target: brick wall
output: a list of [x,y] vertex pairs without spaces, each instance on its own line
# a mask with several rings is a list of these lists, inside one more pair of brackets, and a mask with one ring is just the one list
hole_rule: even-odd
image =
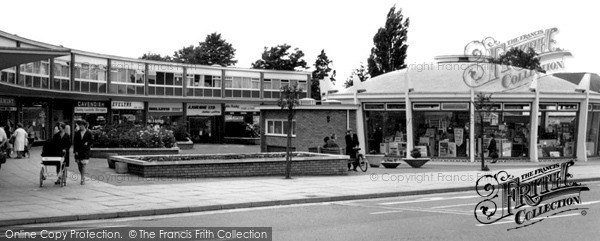
[[[345,148],[345,135],[347,128],[347,115],[349,111],[350,127],[356,132],[356,110],[297,110],[295,118],[296,120],[296,137],[292,137],[292,145],[298,151],[308,151],[308,147],[323,146],[323,137],[330,136],[335,133],[338,145]],[[280,146],[285,147],[287,144],[287,137],[269,136],[265,134],[266,130],[266,120],[271,119],[287,119],[287,112],[279,110],[263,110],[261,113],[261,151],[266,152],[268,146]],[[329,115],[329,122],[326,120]]]
[[[222,163],[200,164],[160,165],[145,166],[128,163],[128,172],[145,177],[183,177],[187,178],[198,177],[231,177],[254,176],[272,176],[277,175],[281,176],[285,175],[285,161],[262,161],[258,162]],[[292,176],[303,175],[343,175],[347,174],[347,159],[341,159],[318,160],[301,160],[292,162]]]

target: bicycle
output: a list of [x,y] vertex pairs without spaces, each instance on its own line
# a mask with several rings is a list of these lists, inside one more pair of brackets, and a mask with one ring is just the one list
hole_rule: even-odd
[[354,148],[355,152],[357,152],[356,157],[356,158],[351,158],[350,161],[351,163],[355,163],[356,161],[356,159],[358,159],[358,167],[364,172],[366,172],[368,169],[369,163],[368,165],[368,160],[360,153],[358,152],[362,149],[360,148]]

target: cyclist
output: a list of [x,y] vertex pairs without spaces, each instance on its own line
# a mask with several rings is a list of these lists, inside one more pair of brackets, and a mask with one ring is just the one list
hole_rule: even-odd
[[348,171],[352,170],[351,169],[352,164],[353,166],[352,171],[357,171],[356,167],[357,168],[359,164],[359,162],[357,158],[357,149],[359,145],[358,136],[354,133],[353,133],[352,129],[348,129],[346,133],[345,139],[346,143],[346,155],[349,155],[350,157],[353,161],[352,163],[348,163]]

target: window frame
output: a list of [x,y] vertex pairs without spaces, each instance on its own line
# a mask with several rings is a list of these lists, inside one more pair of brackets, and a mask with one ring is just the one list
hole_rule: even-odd
[[[287,137],[287,133],[285,133],[285,123],[289,120],[285,119],[266,119],[265,122],[265,135],[270,136],[283,137]],[[296,120],[292,120],[292,137],[296,137],[297,128],[297,124]],[[275,129],[276,123],[281,123],[281,133],[275,133]],[[272,131],[269,127],[269,123],[272,122],[273,126]]]

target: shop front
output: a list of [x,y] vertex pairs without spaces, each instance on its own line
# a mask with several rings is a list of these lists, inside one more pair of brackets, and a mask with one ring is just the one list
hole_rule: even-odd
[[576,103],[540,103],[540,113],[538,131],[538,157],[575,157],[577,134],[576,128],[578,124],[578,111],[579,105]]
[[254,105],[242,104],[225,104],[225,138],[255,138],[259,136],[260,130],[259,132],[260,115],[258,111]]
[[183,119],[183,103],[165,103],[149,102],[148,105],[147,123],[154,125],[163,125],[170,126],[174,124],[179,124]]
[[17,118],[17,108],[16,99],[11,97],[0,97],[0,126],[5,127],[6,130],[10,129],[7,127],[10,123],[11,128],[14,130],[14,126],[16,122]]
[[187,103],[186,114],[188,119],[189,131],[193,141],[197,143],[219,143],[223,132],[221,129],[223,125],[222,104],[209,104]]
[[365,103],[363,106],[365,117],[366,128],[367,148],[369,154],[388,154],[405,155],[406,151],[406,105],[403,103]]
[[43,141],[51,139],[52,135],[52,128],[53,123],[50,119],[50,111],[51,101],[47,100],[24,98],[26,99],[20,99],[20,108],[21,110],[19,119],[28,130],[30,125],[33,129],[35,137],[35,141]]
[[128,101],[111,101],[111,119],[113,124],[127,123],[140,124],[144,123],[145,118],[144,117],[144,102]]
[[86,120],[88,123],[90,128],[97,126],[102,126],[106,124],[108,119],[108,110],[109,102],[99,101],[77,101],[73,111],[74,113],[74,121],[81,120]]
[[[483,153],[485,157],[489,157],[489,152],[487,148],[490,142],[492,133],[494,135],[497,145],[497,152],[500,158],[519,157],[529,157],[529,148],[531,113],[531,103],[494,103],[493,111],[484,113],[483,119],[484,133],[483,141],[484,145]],[[476,136],[480,133],[481,123],[480,119],[476,117]],[[477,154],[482,152],[478,144]]]
[[444,158],[453,157],[469,157],[468,150],[469,143],[468,134],[470,114],[469,113],[470,104],[467,102],[454,103],[450,102],[443,103],[413,103],[413,127],[414,139],[413,141],[415,148],[420,149],[423,155],[426,151],[428,157],[440,157]]

